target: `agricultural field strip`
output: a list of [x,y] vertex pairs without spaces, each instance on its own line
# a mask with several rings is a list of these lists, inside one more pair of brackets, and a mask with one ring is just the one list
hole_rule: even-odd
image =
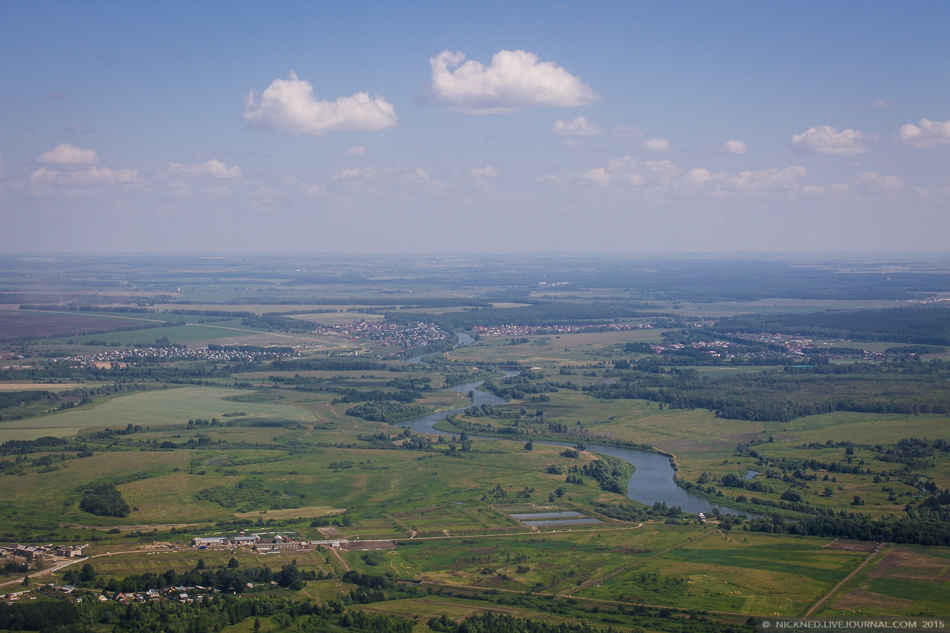
[[673,544],[648,556],[623,566],[617,568],[599,577],[592,578],[577,586],[573,589],[571,594],[564,593],[556,594],[562,596],[573,597],[573,594],[581,592],[591,587],[641,566],[650,561],[665,555],[686,543],[692,540],[687,535],[683,540]]
[[[665,609],[682,612],[690,612],[692,608],[671,606],[666,604],[659,604],[624,601],[614,601],[605,599],[577,596],[560,593],[551,593],[533,591],[532,595],[556,598],[569,598],[575,601],[627,607],[633,606],[660,609]],[[479,593],[485,591],[485,587],[470,585],[450,583],[428,580],[424,580],[423,584],[446,588],[468,590]],[[747,617],[749,613],[718,610],[707,610],[708,613],[719,615]],[[524,595],[524,590],[520,589],[493,588],[491,590],[503,593]],[[492,610],[491,606],[485,610]]]
[[62,315],[103,318],[119,320],[142,321],[158,323],[165,323],[166,319],[149,319],[141,317],[123,316],[106,314],[95,312],[97,313],[74,312],[70,311],[66,312],[41,310],[22,310],[18,308],[6,308],[0,307],[0,310],[4,310],[13,313],[35,313],[57,315]]
[[[879,552],[877,551],[872,551],[865,560],[860,563],[855,569],[839,582],[814,604],[804,615],[805,618],[810,617],[824,603],[837,592],[871,562]],[[881,551],[891,546],[886,545]]]

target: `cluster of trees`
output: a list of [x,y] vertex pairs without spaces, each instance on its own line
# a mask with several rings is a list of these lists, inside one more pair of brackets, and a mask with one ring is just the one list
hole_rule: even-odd
[[950,452],[950,441],[940,438],[933,441],[917,438],[904,438],[895,444],[886,447],[878,445],[873,448],[878,454],[878,459],[887,462],[903,463],[913,468],[925,468],[931,465],[926,459],[934,457],[935,451]]
[[125,501],[120,492],[113,483],[102,483],[84,489],[82,499],[78,507],[84,511],[99,516],[124,517],[131,513],[131,508]]
[[694,372],[688,370],[670,375],[640,372],[624,372],[618,383],[589,385],[582,389],[591,395],[603,399],[643,399],[683,409],[702,408],[713,410],[720,418],[784,422],[800,417],[838,411],[852,411],[872,413],[950,413],[950,393],[945,389],[946,373],[920,375],[856,375],[830,376],[784,372],[767,372],[719,377],[700,377]]
[[293,318],[272,313],[266,313],[262,315],[250,315],[243,318],[242,323],[243,326],[264,329],[273,332],[280,332],[301,333],[311,331],[316,327],[316,323],[302,319]]
[[279,359],[271,362],[271,368],[276,371],[366,371],[385,370],[389,367],[385,363],[364,358],[327,356],[328,357],[313,357],[297,359]]
[[489,380],[485,382],[481,388],[505,400],[524,399],[526,394],[535,394],[556,393],[562,388],[577,390],[577,385],[572,382],[558,383],[551,381],[542,381],[544,374],[530,372],[526,370],[516,376],[504,378],[499,381]]
[[401,402],[368,402],[345,410],[346,415],[363,419],[394,424],[404,420],[425,415],[429,411],[426,407],[418,405],[412,405]]
[[427,390],[431,390],[431,378],[427,377],[416,377],[410,376],[406,378],[396,378],[388,382],[386,386],[402,390],[409,390],[414,391]]
[[950,545],[950,513],[944,505],[939,511],[911,512],[899,517],[891,515],[873,521],[868,514],[844,511],[802,516],[794,521],[789,521],[776,515],[752,520],[749,526],[750,531],[842,538],[857,540],[945,546]]
[[74,442],[66,439],[49,436],[45,436],[32,440],[10,440],[0,444],[0,456],[15,455],[25,455],[38,452],[45,452],[55,450],[65,451],[66,450],[77,450]]
[[[325,578],[322,572],[318,573],[311,570],[302,570],[297,567],[296,561],[282,566],[280,570],[275,572],[266,566],[241,568],[238,561],[232,558],[227,567],[211,570],[207,569],[203,560],[199,560],[195,568],[184,572],[177,572],[171,568],[162,573],[147,572],[140,575],[129,575],[122,579],[111,578],[104,583],[99,582],[107,591],[142,592],[152,589],[160,590],[172,586],[200,586],[225,592],[241,593],[247,591],[247,585],[275,583],[280,586],[297,590],[302,589],[305,581]],[[88,586],[100,578],[91,565],[86,564],[80,572],[76,584]]]
[[599,459],[592,461],[580,468],[580,473],[596,480],[603,490],[620,494],[626,494],[629,480],[634,471],[634,466],[623,460],[608,456],[604,456]]
[[266,488],[263,481],[255,477],[250,477],[230,486],[221,486],[202,490],[197,493],[195,497],[217,503],[226,508],[236,508],[240,511],[250,511],[264,509],[281,509],[298,508],[306,504],[306,494],[298,492],[290,492]]
[[342,395],[342,397],[334,399],[333,403],[382,402],[391,402],[412,403],[421,397],[421,392],[414,390],[383,391],[378,389],[365,391],[353,388],[347,389],[331,389],[328,390]]
[[867,341],[890,341],[902,343],[941,346],[950,345],[950,312],[944,308],[923,306],[845,311],[826,311],[802,314],[761,314],[738,316],[719,320],[715,326],[715,332],[753,334],[781,332],[787,334]]
[[[747,480],[736,474],[732,473],[728,473],[720,478],[720,485],[731,488],[738,488],[756,492],[772,493],[775,490],[770,486],[755,480]],[[698,479],[697,483],[701,485],[716,480],[710,473],[703,472]]]
[[323,607],[312,602],[261,595],[250,597],[222,595],[209,600],[187,604],[169,601],[148,602],[143,604],[90,601],[79,605],[57,601],[40,601],[29,603],[0,604],[0,628],[7,630],[23,630],[85,633],[93,631],[92,625],[108,624],[115,633],[151,633],[158,630],[167,633],[190,633],[222,630],[254,617],[254,631],[261,630],[261,618],[269,618],[277,628],[313,633],[342,629],[370,633],[411,633],[414,625],[411,620],[385,615],[367,615],[358,611],[345,611],[345,605],[353,602],[347,593]]
[[85,387],[55,392],[45,390],[13,391],[0,391],[0,421],[7,419],[21,419],[27,415],[38,413],[35,408],[64,410],[77,406],[90,404],[95,397],[112,395],[140,389],[142,387],[126,384],[117,383],[98,387]]

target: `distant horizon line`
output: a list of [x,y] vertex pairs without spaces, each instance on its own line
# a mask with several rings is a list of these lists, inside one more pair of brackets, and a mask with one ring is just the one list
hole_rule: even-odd
[[903,250],[809,250],[767,251],[763,250],[707,251],[554,251],[434,252],[421,252],[400,251],[374,252],[362,251],[356,252],[334,251],[330,252],[256,251],[209,251],[95,252],[75,251],[53,252],[33,251],[0,253],[0,259],[23,258],[31,259],[65,257],[102,258],[115,258],[182,257],[216,259],[223,258],[286,257],[317,257],[336,258],[343,257],[376,258],[384,257],[414,258],[473,259],[507,257],[600,257],[604,258],[673,257],[692,257],[715,258],[734,257],[771,259],[790,256],[901,257],[950,257],[950,250],[933,250],[909,251]]

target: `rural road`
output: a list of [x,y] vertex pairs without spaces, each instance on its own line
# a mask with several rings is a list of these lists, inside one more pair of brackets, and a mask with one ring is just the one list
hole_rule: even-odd
[[838,583],[806,612],[803,617],[809,617],[832,596],[846,583],[851,580],[854,576],[870,563],[879,551],[872,551],[866,559],[848,575]]

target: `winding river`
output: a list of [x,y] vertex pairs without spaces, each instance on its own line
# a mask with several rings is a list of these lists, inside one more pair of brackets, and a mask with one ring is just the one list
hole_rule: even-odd
[[[750,513],[737,511],[711,502],[688,492],[676,485],[673,479],[674,472],[668,457],[655,453],[628,448],[592,444],[587,446],[589,451],[620,458],[634,465],[635,471],[628,484],[627,497],[633,500],[651,506],[656,502],[664,502],[669,506],[678,506],[686,512],[711,514],[714,508],[719,508],[720,513],[755,516]],[[464,408],[440,412],[398,423],[399,427],[408,427],[414,432],[455,437],[456,434],[436,430],[433,425],[452,414],[462,414]],[[485,404],[498,405],[506,403],[503,399],[478,389],[483,380],[459,385],[451,388],[462,395],[474,391],[473,406]],[[561,446],[573,446],[573,444],[538,440],[534,443]],[[459,346],[472,342],[471,337],[459,333]],[[518,375],[518,371],[508,371],[505,376]],[[420,362],[417,357],[408,362]],[[481,439],[500,439],[483,437]]]

